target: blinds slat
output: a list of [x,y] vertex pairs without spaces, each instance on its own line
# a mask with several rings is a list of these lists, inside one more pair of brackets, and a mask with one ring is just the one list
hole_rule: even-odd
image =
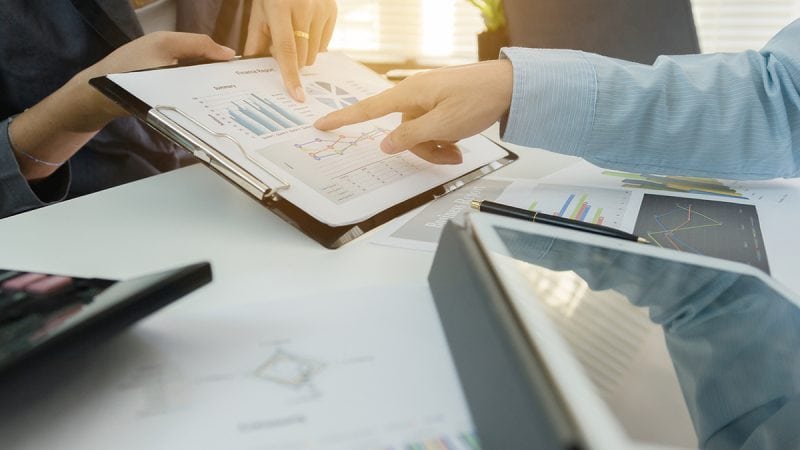
[[[479,11],[464,0],[339,0],[339,18],[331,48],[344,51],[361,60],[369,62],[398,62],[413,60],[434,64],[443,64],[473,61],[478,57],[476,36],[484,27]],[[729,52],[747,49],[759,49],[776,33],[800,14],[800,0],[693,0],[693,9],[701,47],[704,52]]]

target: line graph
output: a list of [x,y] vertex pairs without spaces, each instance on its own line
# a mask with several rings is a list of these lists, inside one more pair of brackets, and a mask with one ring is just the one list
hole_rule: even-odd
[[344,155],[347,151],[358,148],[362,143],[369,142],[374,142],[386,135],[389,131],[382,128],[376,128],[370,131],[362,133],[358,136],[349,136],[341,134],[330,138],[325,138],[317,137],[307,142],[294,144],[294,147],[303,152],[315,160],[319,161],[325,158],[340,156]]
[[407,152],[391,155],[384,154],[379,148],[379,140],[388,132],[384,128],[372,126],[361,126],[340,134],[326,133],[310,129],[306,134],[295,141],[276,144],[256,151],[256,156],[264,158],[288,171],[311,187],[317,192],[337,205],[346,202],[385,186],[405,177],[418,173],[425,168],[425,162]]
[[649,194],[645,194],[633,233],[645,237],[658,246],[679,251],[723,258],[748,264],[760,268],[769,274],[769,268],[758,217],[755,206],[721,201],[693,199]]
[[[723,226],[722,222],[716,220],[695,210],[693,214],[691,202],[686,206],[676,203],[676,209],[670,212],[653,217],[663,231],[657,231],[649,232],[648,236],[652,241],[659,242],[660,237],[665,239],[673,249],[684,251],[690,251],[694,253],[702,253],[678,236],[686,232],[703,228]],[[685,213],[685,220],[676,227],[670,227],[665,224],[665,219],[672,214],[682,215]],[[696,225],[691,225],[698,222],[702,222]],[[703,221],[707,221],[707,223],[702,223]]]

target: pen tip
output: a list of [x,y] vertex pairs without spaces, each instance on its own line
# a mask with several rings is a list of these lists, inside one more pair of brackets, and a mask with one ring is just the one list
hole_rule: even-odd
[[472,200],[470,204],[471,208],[476,210],[480,210],[481,205],[481,201],[476,200]]
[[637,238],[637,242],[644,244],[650,244],[651,242],[645,238],[639,237]]

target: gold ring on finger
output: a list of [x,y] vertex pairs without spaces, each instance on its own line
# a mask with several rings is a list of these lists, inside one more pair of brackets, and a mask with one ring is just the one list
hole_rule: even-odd
[[294,35],[298,38],[309,40],[310,38],[310,36],[308,32],[298,30],[294,30]]

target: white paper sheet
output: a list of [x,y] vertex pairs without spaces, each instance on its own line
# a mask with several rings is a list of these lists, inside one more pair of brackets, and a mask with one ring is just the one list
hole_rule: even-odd
[[494,200],[515,180],[492,177],[488,177],[475,181],[451,194],[440,198],[414,211],[409,213],[383,228],[376,236],[372,242],[376,244],[431,252],[435,251],[442,231],[449,219],[461,224],[464,214],[470,211],[470,201],[475,200]]
[[[526,207],[536,198],[548,193],[546,187],[550,186],[551,201],[567,201],[566,191],[558,195],[558,187],[577,193],[592,195],[629,192],[629,202],[619,223],[605,223],[641,235],[643,230],[653,230],[655,221],[664,228],[644,237],[653,238],[660,246],[705,254],[707,249],[718,253],[711,255],[745,263],[765,269],[768,263],[769,273],[780,282],[796,292],[800,292],[800,279],[789,247],[783,243],[794,238],[796,224],[800,223],[800,180],[736,181],[626,173],[606,170],[583,161],[538,180],[542,190],[534,182],[511,185],[499,200]],[[692,248],[693,240],[702,242],[704,249]],[[577,203],[571,203],[567,209],[574,212]],[[594,218],[590,210],[587,219]]]
[[232,299],[205,311],[183,309],[180,314],[161,313],[84,358],[74,373],[53,375],[54,391],[23,409],[5,414],[0,422],[0,443],[7,449],[172,449],[212,448],[227,449],[268,449],[363,450],[407,447],[418,443],[424,448],[475,449],[473,427],[430,293],[426,285],[415,287],[377,288],[338,294],[335,302],[322,297],[274,301],[261,299],[243,302]]
[[230,158],[272,186],[279,184],[268,172],[285,178],[292,187],[280,194],[323,223],[341,225],[356,223],[400,202],[503,157],[506,152],[483,137],[474,137],[460,142],[465,161],[458,165],[448,166],[430,164],[408,152],[388,156],[380,151],[379,144],[385,135],[400,123],[397,114],[363,124],[346,127],[328,133],[317,130],[311,125],[317,118],[388,88],[391,84],[363,66],[338,53],[319,54],[316,65],[303,71],[301,78],[307,92],[307,102],[298,103],[286,95],[275,61],[271,58],[250,59],[188,67],[109,75],[110,79],[152,107],[163,105],[174,106],[215,132],[225,133],[236,139],[253,159],[249,159],[230,141],[213,137],[172,111],[165,114],[222,151]]

